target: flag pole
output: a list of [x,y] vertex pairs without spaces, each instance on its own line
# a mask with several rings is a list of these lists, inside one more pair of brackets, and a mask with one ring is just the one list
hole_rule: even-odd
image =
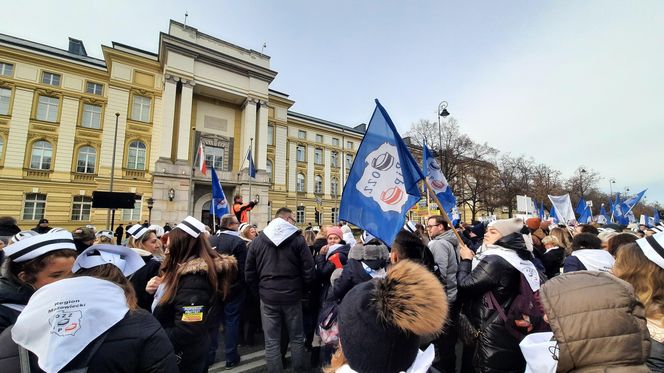
[[[436,194],[437,193],[432,193],[431,195],[438,205],[440,212],[441,210],[441,215],[447,220],[450,225],[451,228],[459,241],[460,244],[464,244],[464,242],[456,229],[453,225],[451,220],[447,214],[442,206],[442,205]],[[432,189],[432,188],[429,182],[426,177],[423,179],[428,189]],[[428,205],[427,208],[428,210]]]
[[[216,199],[214,196],[214,189],[213,187],[212,204],[212,215],[213,219],[212,228],[212,234],[216,234],[217,229],[216,228],[216,207],[217,207],[216,203]],[[216,173],[216,171],[213,166],[212,164],[212,171]]]
[[[250,142],[249,155],[251,155],[251,160],[249,163],[248,173],[249,179],[249,201],[252,201],[252,184],[251,169],[251,164],[253,160],[252,150],[253,144],[253,138],[250,138]],[[248,223],[251,224],[251,210],[247,211],[248,217]]]
[[199,147],[196,147],[194,159],[189,177],[189,181],[188,210],[188,215],[193,217],[193,179],[195,172],[197,163],[199,160],[199,153],[198,149],[202,147],[202,143],[199,137]]

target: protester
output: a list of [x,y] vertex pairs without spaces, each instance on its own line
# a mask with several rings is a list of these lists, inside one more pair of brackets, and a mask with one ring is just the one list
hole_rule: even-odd
[[[435,261],[431,252],[421,239],[416,234],[404,229],[398,233],[392,245],[389,255],[390,261],[393,265],[403,260],[410,260],[422,265],[437,276],[440,279],[439,269]],[[371,241],[376,239],[365,231],[362,236],[363,240]]]
[[280,208],[273,219],[250,245],[245,268],[246,282],[253,291],[259,294],[262,320],[265,339],[265,353],[269,372],[282,372],[282,366],[280,348],[282,327],[286,327],[290,339],[291,353],[294,370],[301,371],[305,368],[303,319],[301,301],[306,287],[311,285],[314,279],[314,265],[312,256],[299,230],[295,227],[292,210],[285,208]]
[[3,248],[10,243],[11,237],[21,231],[17,224],[17,220],[12,217],[8,216],[0,217],[0,265],[4,260],[5,254]]
[[115,233],[109,230],[103,230],[98,232],[95,235],[95,240],[93,244],[112,244],[113,238]]
[[532,241],[534,249],[534,255],[539,258],[545,253],[545,249],[542,240],[546,235],[542,229],[540,228],[541,224],[541,219],[537,217],[533,217],[526,220],[526,225],[529,231]]
[[78,254],[82,253],[82,252],[93,244],[96,238],[95,232],[93,228],[84,227],[80,227],[75,230],[72,233]]
[[620,246],[612,273],[619,278],[628,282],[633,286],[635,295],[645,305],[645,314],[651,342],[650,354],[647,363],[648,368],[653,372],[664,372],[664,251],[661,247],[664,243],[664,234],[661,233],[653,237],[640,239],[634,243],[627,243]]
[[601,249],[601,240],[595,235],[591,233],[579,233],[574,238],[572,244],[572,254],[566,258],[564,264],[563,269],[564,273],[585,270],[607,272],[611,270],[615,261],[609,252]]
[[581,271],[557,276],[543,285],[540,292],[542,304],[556,342],[552,349],[546,348],[542,353],[542,358],[551,359],[552,353],[556,353],[557,366],[556,372],[590,372],[643,373],[651,371],[645,366],[650,347],[643,305],[635,299],[632,287],[627,283],[607,273],[592,271]]
[[620,233],[609,239],[607,243],[607,250],[612,256],[617,257],[618,249],[623,245],[629,243],[634,242],[639,238],[635,234],[626,232],[624,233]]
[[361,283],[350,290],[339,307],[338,322],[340,346],[333,358],[330,366],[324,372],[381,372],[388,373],[428,371],[434,359],[434,347],[429,347],[425,352],[419,351],[421,337],[439,333],[446,319],[447,307],[444,291],[438,279],[425,268],[415,262],[404,260],[391,268],[386,277]]
[[312,230],[307,230],[303,232],[303,237],[305,238],[305,242],[310,249],[312,249],[312,247],[314,244],[316,240],[316,233]]
[[546,236],[541,241],[546,251],[541,258],[542,263],[545,269],[545,274],[549,279],[559,275],[564,264],[565,256],[564,249],[561,248],[557,237],[553,236]]
[[130,281],[134,289],[139,307],[143,309],[151,311],[154,296],[146,291],[146,286],[153,277],[158,276],[160,267],[164,258],[164,253],[162,249],[161,241],[156,237],[156,233],[138,224],[126,229],[132,235],[126,244],[143,259],[145,265],[139,269],[131,276]]
[[232,212],[237,218],[240,223],[246,223],[249,221],[248,216],[248,212],[252,210],[255,205],[259,203],[256,199],[247,203],[243,203],[243,197],[240,195],[235,195],[234,199],[234,203],[232,207]]
[[50,233],[38,234],[33,236],[23,235],[24,238],[11,244],[4,248],[6,256],[0,281],[0,332],[14,323],[32,295],[34,291],[46,285],[69,276],[76,256],[76,248],[71,233],[64,231]]
[[572,237],[570,233],[567,229],[559,227],[555,227],[550,230],[550,235],[557,238],[559,243],[559,247],[563,248],[566,256],[571,255],[572,249]]
[[38,222],[37,226],[32,229],[34,231],[40,234],[43,234],[48,232],[52,229],[50,228],[48,219],[43,218],[38,221]]
[[374,239],[366,243],[357,244],[350,249],[347,263],[343,268],[339,277],[334,283],[332,288],[334,297],[337,301],[341,301],[348,291],[358,284],[372,279],[385,277],[385,269],[389,255],[388,248],[378,240]]
[[163,276],[151,279],[147,287],[148,292],[154,292],[153,313],[166,332],[174,348],[176,354],[181,359],[179,366],[180,372],[203,372],[207,370],[207,358],[210,342],[209,334],[221,302],[228,294],[230,285],[236,276],[237,264],[235,258],[219,254],[211,248],[204,234],[205,225],[189,215],[169,233],[168,254],[162,265]]
[[342,240],[351,247],[353,247],[357,242],[353,234],[352,230],[348,224],[345,224],[341,226],[342,236]]
[[525,362],[518,345],[518,341],[509,331],[502,318],[497,316],[497,311],[492,309],[487,299],[493,297],[499,305],[510,304],[519,293],[522,274],[533,291],[539,289],[540,280],[534,265],[530,262],[532,255],[526,248],[522,233],[523,220],[514,218],[494,221],[488,225],[481,254],[476,257],[469,248],[462,246],[460,250],[461,260],[457,276],[459,291],[465,296],[459,321],[459,335],[465,343],[464,350],[464,368],[468,369],[471,363],[475,370],[482,372],[498,371],[505,372],[519,372],[524,370]]
[[116,237],[116,241],[117,245],[122,245],[122,243],[124,235],[124,229],[123,224],[119,224],[114,233],[114,237]]
[[[244,240],[247,244],[252,241],[257,237],[257,233],[256,226],[251,224],[245,223],[241,223],[238,229],[238,230],[240,238]],[[310,231],[306,231],[312,233],[314,233]]]
[[606,229],[602,231],[597,235],[600,239],[602,243],[601,248],[608,251],[608,241],[613,237],[619,234],[613,230],[609,229]]

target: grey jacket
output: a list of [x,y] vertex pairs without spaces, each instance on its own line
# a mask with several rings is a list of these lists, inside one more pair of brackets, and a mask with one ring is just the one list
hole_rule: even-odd
[[444,284],[449,303],[455,302],[457,295],[457,280],[456,276],[459,262],[458,251],[458,241],[452,230],[448,230],[435,237],[429,242],[428,246],[433,256],[436,263],[440,269],[441,279]]

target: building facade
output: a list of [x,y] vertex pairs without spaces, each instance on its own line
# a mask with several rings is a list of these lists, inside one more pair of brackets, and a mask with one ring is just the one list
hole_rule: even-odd
[[[264,227],[278,207],[288,206],[294,209],[300,224],[336,222],[336,211],[345,179],[364,132],[364,125],[352,128],[290,111],[294,101],[286,94],[269,89],[277,73],[271,69],[269,56],[228,43],[172,20],[168,32],[159,34],[159,52],[152,53],[118,43],[102,47],[104,59],[88,57],[81,41],[71,39],[67,51],[0,34],[0,183],[0,214],[16,216],[24,229],[35,225],[40,218],[46,217],[52,225],[70,228],[91,224],[99,228],[109,224],[109,210],[92,208],[92,191],[112,191],[136,194],[135,208],[116,211],[115,224],[149,220],[154,223],[176,222],[189,214],[208,222],[211,193],[210,173],[203,175],[196,168],[198,146],[203,143],[206,164],[216,169],[227,198],[239,193],[246,200],[258,198],[260,202],[251,213],[252,222]],[[256,178],[249,178],[246,157],[250,150],[257,169]]]

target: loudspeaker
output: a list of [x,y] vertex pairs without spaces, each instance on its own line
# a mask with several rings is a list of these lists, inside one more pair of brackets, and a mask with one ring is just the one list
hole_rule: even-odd
[[134,204],[136,199],[140,199],[140,196],[138,196],[134,193],[112,192],[108,192],[94,191],[92,194],[93,201],[92,202],[92,207],[95,208],[126,209],[134,209]]

